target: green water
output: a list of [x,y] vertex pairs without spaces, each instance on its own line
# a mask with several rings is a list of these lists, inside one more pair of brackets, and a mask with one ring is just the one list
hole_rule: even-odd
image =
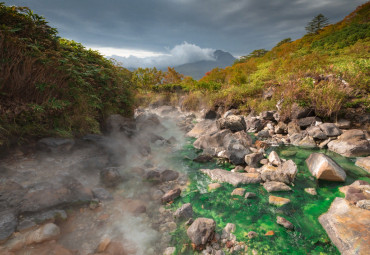
[[[213,218],[216,222],[219,234],[228,222],[236,224],[236,230],[235,234],[239,242],[245,242],[249,248],[247,253],[251,254],[252,249],[258,250],[258,254],[340,254],[318,221],[318,217],[327,210],[335,197],[343,197],[343,194],[337,188],[349,184],[358,179],[370,181],[369,174],[354,165],[354,159],[349,159],[325,150],[309,149],[304,149],[292,146],[275,147],[267,151],[275,150],[281,158],[291,159],[298,165],[298,173],[291,192],[274,192],[270,194],[290,199],[292,203],[279,207],[268,204],[269,193],[259,184],[239,185],[249,192],[257,193],[257,198],[247,200],[242,197],[234,197],[230,195],[235,187],[222,183],[222,187],[214,191],[208,192],[207,187],[211,181],[209,177],[199,172],[200,168],[223,168],[229,170],[234,166],[230,165],[219,166],[215,162],[205,163],[197,163],[192,161],[201,151],[195,149],[192,145],[193,140],[189,139],[187,145],[181,150],[171,155],[169,159],[176,168],[189,174],[190,185],[175,202],[167,207],[175,210],[185,203],[191,203],[194,211],[194,219],[200,217]],[[345,183],[316,181],[308,171],[305,161],[312,152],[322,152],[332,157],[347,172],[347,179]],[[176,254],[196,254],[191,248],[190,241],[186,234],[185,224],[179,223],[177,230],[172,233],[172,245],[176,246]],[[294,224],[295,231],[287,230],[276,223],[276,216],[282,216]],[[315,187],[319,195],[315,196],[306,193],[303,188]],[[258,233],[258,237],[250,240],[247,236],[248,231],[254,231]],[[275,236],[265,236],[266,232],[271,230],[275,232]]]

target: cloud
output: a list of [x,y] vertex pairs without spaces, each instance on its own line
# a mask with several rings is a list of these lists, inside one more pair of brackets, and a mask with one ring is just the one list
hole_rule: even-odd
[[156,53],[156,55],[144,57],[139,55],[135,55],[135,51],[129,56],[121,56],[116,53],[111,56],[120,62],[121,62],[123,66],[128,68],[149,67],[165,68],[169,66],[171,67],[180,65],[182,64],[195,62],[203,60],[214,60],[213,52],[216,50],[208,48],[202,48],[194,44],[184,42],[181,44],[177,45],[171,49],[167,49],[164,53]]
[[184,41],[192,42],[202,48],[222,49],[236,55],[245,55],[256,49],[263,48],[269,49],[282,39],[289,37],[296,39],[305,34],[305,25],[317,14],[322,13],[334,23],[342,19],[359,5],[368,1],[366,0],[226,0],[138,0],[126,1],[110,0],[106,1],[96,0],[65,0],[61,1],[39,0],[3,0],[8,4],[15,4],[30,7],[37,13],[45,16],[52,26],[58,27],[61,36],[89,45],[104,47],[132,49],[153,52],[162,52],[165,47],[172,47]]

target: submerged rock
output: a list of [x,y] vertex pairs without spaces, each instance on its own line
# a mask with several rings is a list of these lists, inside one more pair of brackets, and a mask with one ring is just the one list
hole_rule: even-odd
[[294,225],[289,221],[282,217],[278,216],[277,217],[277,221],[276,219],[277,224],[282,225],[284,228],[289,229],[294,229]]
[[236,186],[240,184],[259,183],[261,182],[261,178],[259,173],[236,173],[221,169],[201,169],[200,171],[203,173],[208,175],[213,181],[224,182],[228,183],[234,186]]
[[352,254],[366,255],[370,250],[370,244],[369,240],[370,232],[370,211],[351,206],[352,205],[343,198],[336,197],[331,205],[327,213],[322,214],[319,218],[319,221],[328,234],[331,240],[343,255],[354,255]]
[[197,218],[191,225],[188,229],[187,232],[188,237],[191,239],[192,243],[194,243],[196,247],[197,246],[205,245],[206,244],[212,240],[215,234],[215,230],[216,224],[214,220],[213,219],[203,218]]
[[269,196],[269,203],[274,205],[281,206],[285,205],[291,202],[290,199],[274,196],[270,195],[272,196]]
[[328,156],[324,154],[320,153],[312,153],[306,161],[308,168],[312,175],[316,177],[318,179],[330,181],[339,181],[344,182],[346,178],[346,174],[344,170],[333,160]]
[[345,132],[339,136],[337,140],[334,140],[328,143],[328,148],[333,151],[343,156],[350,157],[355,157],[366,156],[370,155],[370,141],[367,140],[363,131],[357,129],[353,129]]
[[264,182],[263,186],[268,192],[283,191],[289,191],[292,189],[284,183],[280,182],[272,181],[270,181],[265,183]]

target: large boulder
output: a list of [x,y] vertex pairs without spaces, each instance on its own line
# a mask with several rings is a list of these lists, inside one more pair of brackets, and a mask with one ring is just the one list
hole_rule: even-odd
[[231,131],[227,129],[219,131],[212,133],[203,135],[198,138],[193,144],[195,148],[199,149],[203,149],[216,148],[223,147],[224,141],[224,137],[229,134],[231,133]]
[[308,128],[307,127],[307,131],[310,136],[316,139],[323,140],[327,139],[327,135],[317,126],[312,126]]
[[72,177],[68,176],[59,176],[61,177],[56,177],[48,182],[44,182],[35,184],[28,187],[28,192],[23,196],[23,201],[20,206],[20,213],[31,213],[62,206],[68,206],[75,203],[85,202],[89,202],[93,199],[93,195],[91,190],[83,186],[79,181]]
[[363,131],[357,129],[353,129],[345,132],[339,136],[337,140],[334,140],[328,143],[328,148],[333,151],[343,156],[350,157],[355,157],[366,156],[370,155],[370,141],[367,140]]
[[313,153],[306,159],[306,163],[310,172],[314,176],[318,179],[330,181],[339,181],[344,182],[346,178],[346,174],[344,170],[332,159],[328,156],[324,154],[320,153]]
[[342,131],[333,123],[324,123],[320,125],[319,124],[320,129],[324,132],[326,136],[330,137],[334,137],[338,136],[342,134]]
[[369,173],[370,173],[370,156],[366,157],[360,158],[358,158],[355,163],[355,164],[363,169]]
[[228,129],[234,132],[245,130],[246,130],[246,124],[243,116],[234,115],[230,115],[225,118],[221,118],[216,121],[217,126],[220,130],[224,129]]
[[261,175],[262,180],[266,182],[271,181],[282,182],[286,184],[290,184],[293,183],[298,170],[297,166],[296,165],[292,160],[288,160],[283,163],[279,166],[274,166],[270,164],[266,164],[258,171],[262,174]]
[[252,154],[247,154],[244,159],[246,164],[251,167],[257,167],[261,164],[259,163],[263,158],[264,160],[264,156],[263,153],[250,153]]
[[298,105],[299,104],[294,103],[291,107],[291,119],[298,119],[308,117],[313,115],[314,114],[314,110],[307,107],[303,107]]
[[128,136],[132,136],[135,132],[136,128],[135,120],[127,118],[124,117],[118,114],[113,114],[108,117],[105,122],[104,131],[105,129],[106,133],[113,134],[122,133]]
[[263,186],[266,190],[266,191],[270,192],[283,191],[289,191],[292,189],[284,183],[283,182],[269,181],[264,183]]
[[261,120],[255,117],[249,117],[247,118],[246,119],[246,130],[249,132],[258,132],[263,129],[264,126]]
[[188,237],[191,239],[192,243],[194,243],[196,247],[205,245],[212,240],[215,234],[215,230],[216,224],[214,220],[213,219],[203,218],[197,218],[191,225],[188,229],[187,232]]
[[218,153],[217,156],[220,157],[229,159],[229,160],[232,164],[237,165],[244,164],[244,161],[245,155],[250,153],[251,152],[249,149],[238,143],[234,143],[236,144],[231,144],[224,150]]
[[238,131],[240,132],[230,133],[226,134],[224,138],[223,139],[223,145],[225,148],[229,146],[230,144],[235,143],[233,144],[238,143],[242,145],[247,148],[253,145],[253,141],[251,137],[251,136],[244,131]]
[[206,134],[207,133],[212,133],[217,131],[217,126],[215,121],[213,120],[206,119],[199,122],[194,126],[192,130],[189,131],[186,135],[186,136],[191,137],[198,138],[201,136]]
[[314,117],[314,116],[312,117],[306,117],[298,120],[298,124],[301,128],[305,128],[310,126],[315,125],[316,121],[321,122],[321,121],[318,117]]
[[319,217],[319,221],[328,234],[331,240],[343,255],[351,255],[355,254],[362,255],[366,255],[370,250],[370,244],[369,240],[370,232],[370,211],[358,208],[352,205],[343,198],[336,197],[331,205],[327,213],[323,214]]
[[200,171],[203,173],[208,175],[213,181],[217,181],[223,183],[228,183],[234,186],[236,186],[240,184],[259,183],[261,182],[261,178],[259,173],[241,173],[231,172],[226,170],[220,169],[201,169]]
[[178,218],[188,219],[193,217],[193,212],[192,205],[189,203],[185,203],[187,204],[184,204],[179,208],[175,211],[174,215],[177,219]]

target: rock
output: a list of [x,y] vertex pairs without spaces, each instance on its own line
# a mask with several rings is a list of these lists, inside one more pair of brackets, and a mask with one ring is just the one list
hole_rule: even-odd
[[353,129],[345,132],[339,136],[337,140],[334,140],[328,143],[328,148],[333,151],[343,156],[350,157],[357,157],[366,156],[370,155],[370,141],[367,140],[363,131],[357,129]]
[[162,172],[161,171],[160,178],[162,182],[163,182],[176,180],[179,176],[179,173],[175,171],[171,170],[166,170]]
[[260,113],[260,118],[266,120],[270,120],[275,121],[274,114],[277,111],[264,111]]
[[202,155],[198,155],[195,159],[192,160],[199,163],[204,163],[209,162],[213,160],[213,156],[212,156],[208,154],[200,154]]
[[176,247],[170,247],[166,248],[163,254],[164,255],[171,255],[175,254],[176,250]]
[[196,246],[206,245],[209,242],[213,239],[215,232],[215,228],[216,224],[214,220],[213,219],[203,218],[197,218],[191,225],[187,230],[187,234],[188,236],[195,245]]
[[361,209],[350,205],[345,199],[337,197],[331,205],[327,213],[322,214],[319,218],[319,221],[328,234],[331,240],[343,255],[363,254],[363,255],[367,254],[370,249],[370,243],[368,239],[370,235],[370,211]]
[[57,176],[49,182],[44,182],[35,184],[28,187],[28,190],[24,197],[24,199],[20,206],[20,212],[23,213],[39,212],[45,210],[50,209],[61,206],[70,205],[74,203],[89,202],[93,199],[93,195],[90,189],[85,188],[81,183],[72,177],[68,176]]
[[293,156],[297,154],[297,151],[285,150],[283,151],[281,151],[281,155],[285,157],[289,157]]
[[223,147],[224,143],[224,140],[223,140],[226,135],[231,133],[231,131],[227,129],[219,131],[212,133],[203,135],[198,138],[193,144],[195,148],[200,149],[216,148]]
[[258,236],[259,235],[255,232],[253,231],[249,231],[251,232],[247,232],[249,233],[247,234],[249,239],[252,239]]
[[296,175],[298,171],[297,165],[295,164],[293,160],[288,160],[284,162],[283,163],[281,167],[281,172],[282,170],[284,176],[285,174],[288,178],[290,183],[293,183],[295,179]]
[[275,87],[271,87],[267,88],[267,89],[263,91],[263,95],[262,96],[264,100],[270,100],[272,97],[276,89]]
[[254,118],[254,117],[246,120],[246,130],[249,132],[258,132],[263,129],[264,126],[260,119]]
[[237,165],[244,164],[245,160],[245,155],[250,153],[251,152],[249,149],[238,143],[234,143],[236,144],[231,144],[224,150],[218,153],[217,156],[223,158],[227,158],[232,164]]
[[227,129],[231,130],[232,132],[243,131],[241,130],[246,130],[246,124],[244,119],[243,116],[234,115],[230,115],[225,118],[221,118],[216,121],[217,126],[220,130]]
[[277,217],[277,221],[276,219],[277,224],[282,225],[284,228],[289,229],[294,229],[294,225],[289,221],[282,217],[278,216]]
[[306,148],[313,148],[317,147],[317,146],[313,138],[307,135],[303,138],[303,139],[298,142],[298,144],[294,144],[294,145]]
[[244,159],[246,164],[251,167],[257,167],[259,166],[259,162],[263,159],[264,159],[264,155],[261,153],[250,153],[252,154],[247,154]]
[[313,115],[314,113],[315,112],[311,109],[307,107],[302,107],[295,103],[291,106],[291,118],[294,119],[298,119],[308,117]]
[[285,123],[280,121],[275,127],[275,130],[274,130],[276,134],[286,134],[288,131],[288,127]]
[[363,209],[370,210],[370,200],[368,199],[364,200],[361,200],[356,203],[356,206]]
[[351,126],[351,122],[350,120],[340,119],[334,124],[340,129],[349,129]]
[[326,123],[319,125],[320,129],[324,132],[326,136],[331,137],[333,137],[338,136],[342,134],[342,132],[335,124],[331,123]]
[[99,253],[104,252],[107,248],[111,241],[111,239],[107,237],[104,237],[100,242],[96,251]]
[[49,152],[57,153],[61,153],[70,151],[73,146],[74,146],[75,142],[73,139],[62,138],[58,138],[48,137],[49,138],[44,138],[39,140],[37,143],[37,148],[42,151]]
[[107,187],[115,187],[120,184],[123,180],[123,178],[120,173],[119,170],[119,168],[115,167],[109,167],[102,170],[101,169],[100,176],[101,182]]
[[345,195],[345,199],[350,202],[354,204],[356,204],[358,201],[363,200],[370,199],[370,194],[367,195],[367,194],[363,192],[363,190],[354,187],[350,185],[346,191]]
[[246,192],[245,195],[246,200],[247,199],[254,198],[256,197],[256,194],[252,192]]
[[12,235],[12,234],[16,229],[18,222],[16,215],[14,215],[14,213],[8,210],[9,211],[6,211],[0,212],[0,242],[5,240]]
[[178,218],[188,219],[193,217],[193,212],[192,205],[189,203],[185,203],[187,204],[183,204],[180,208],[178,208],[174,214],[175,217]]
[[256,148],[259,149],[268,149],[270,147],[269,144],[263,141],[257,140],[255,143]]
[[136,129],[139,131],[145,131],[150,130],[152,133],[155,129],[155,131],[165,131],[168,129],[162,125],[158,117],[158,115],[150,113],[142,113],[137,116],[135,120],[136,120]]
[[284,162],[281,166],[277,167],[267,164],[269,165],[264,165],[260,170],[262,180],[266,182],[271,181],[273,181],[282,182],[286,184],[290,184],[293,183],[298,170],[296,164],[291,160],[289,160]]
[[308,128],[307,127],[307,131],[310,136],[316,139],[323,140],[327,139],[327,135],[317,126],[312,126]]
[[93,191],[92,192],[94,196],[94,197],[98,198],[98,199],[103,201],[106,200],[112,200],[113,198],[112,194],[110,192],[103,188],[95,188],[91,190]]
[[271,230],[267,232],[266,232],[265,236],[271,236],[275,235],[275,232]]
[[358,157],[355,163],[357,167],[358,166],[361,167],[363,169],[369,173],[370,173],[370,156],[367,157],[359,158]]
[[217,131],[217,129],[216,122],[212,120],[202,120],[195,125],[193,129],[186,134],[186,136],[190,137],[199,138],[199,137],[208,133],[212,133]]
[[[264,158],[260,160],[260,164],[263,165],[265,165],[269,163],[268,159]],[[262,153],[262,155],[263,155],[263,154]]]
[[161,173],[159,171],[153,170],[149,170],[145,173],[144,178],[144,179],[150,182],[152,182],[157,183],[161,181]]
[[231,133],[227,134],[223,139],[223,146],[226,148],[233,144],[237,143],[242,145],[247,148],[251,146],[252,146],[252,137],[244,131],[238,131],[240,132]]
[[213,181],[217,181],[223,183],[225,182],[230,184],[234,186],[236,186],[240,184],[259,183],[261,182],[261,178],[259,174],[257,173],[234,173],[226,170],[220,169],[201,169],[200,171],[203,173],[208,175]]
[[51,240],[54,240],[58,238],[60,234],[60,230],[58,226],[52,223],[49,223],[44,225],[38,229],[29,234],[26,239],[26,243],[27,245],[40,243]]
[[237,166],[233,169],[230,171],[237,172],[244,172],[244,167],[239,165],[240,166]]
[[318,117],[314,117],[314,116],[312,117],[307,117],[299,119],[297,123],[298,123],[298,124],[301,128],[305,128],[310,126],[315,125],[316,121],[322,122],[321,121]]
[[274,196],[270,195],[269,198],[269,203],[274,205],[281,206],[285,205],[289,203],[290,203],[290,199]]
[[220,183],[212,183],[208,185],[208,189],[211,191],[219,188],[222,186]]
[[305,188],[304,191],[309,194],[313,195],[317,195],[317,192],[315,188]]
[[308,168],[312,175],[316,177],[318,179],[330,181],[339,181],[344,182],[346,178],[346,174],[344,170],[333,160],[328,156],[324,154],[320,153],[312,153],[306,161]]
[[296,133],[300,133],[301,131],[300,127],[297,122],[298,121],[290,121],[292,122],[288,123],[287,129],[288,127],[288,134],[291,135],[295,134]]
[[281,160],[278,155],[275,151],[271,151],[271,152],[268,157],[269,162],[273,165],[276,166],[282,165],[281,164]]
[[224,229],[223,228],[223,232],[225,232],[229,234],[235,232],[236,228],[236,225],[232,223],[227,223]]
[[171,190],[164,194],[161,200],[162,200],[162,203],[167,203],[174,200],[176,198],[180,196],[181,192],[182,191],[178,188]]
[[263,184],[263,186],[268,192],[283,191],[289,191],[292,189],[284,183],[281,182],[271,181]]
[[126,118],[118,114],[113,114],[108,117],[105,122],[104,130],[109,134],[113,134],[122,133],[130,137],[131,136],[135,133],[136,127],[135,120]]
[[322,149],[326,147],[328,143],[332,141],[333,140],[335,139],[331,137],[325,140],[319,144],[319,148]]
[[236,188],[236,190],[235,188],[231,194],[233,196],[237,195],[238,196],[244,196],[245,190],[244,188]]
[[257,136],[260,138],[267,138],[271,137],[268,130],[262,130],[258,132]]
[[133,199],[124,199],[122,202],[122,203],[121,207],[124,212],[126,212],[130,213],[134,215],[139,215],[147,212],[146,204],[144,201]]

